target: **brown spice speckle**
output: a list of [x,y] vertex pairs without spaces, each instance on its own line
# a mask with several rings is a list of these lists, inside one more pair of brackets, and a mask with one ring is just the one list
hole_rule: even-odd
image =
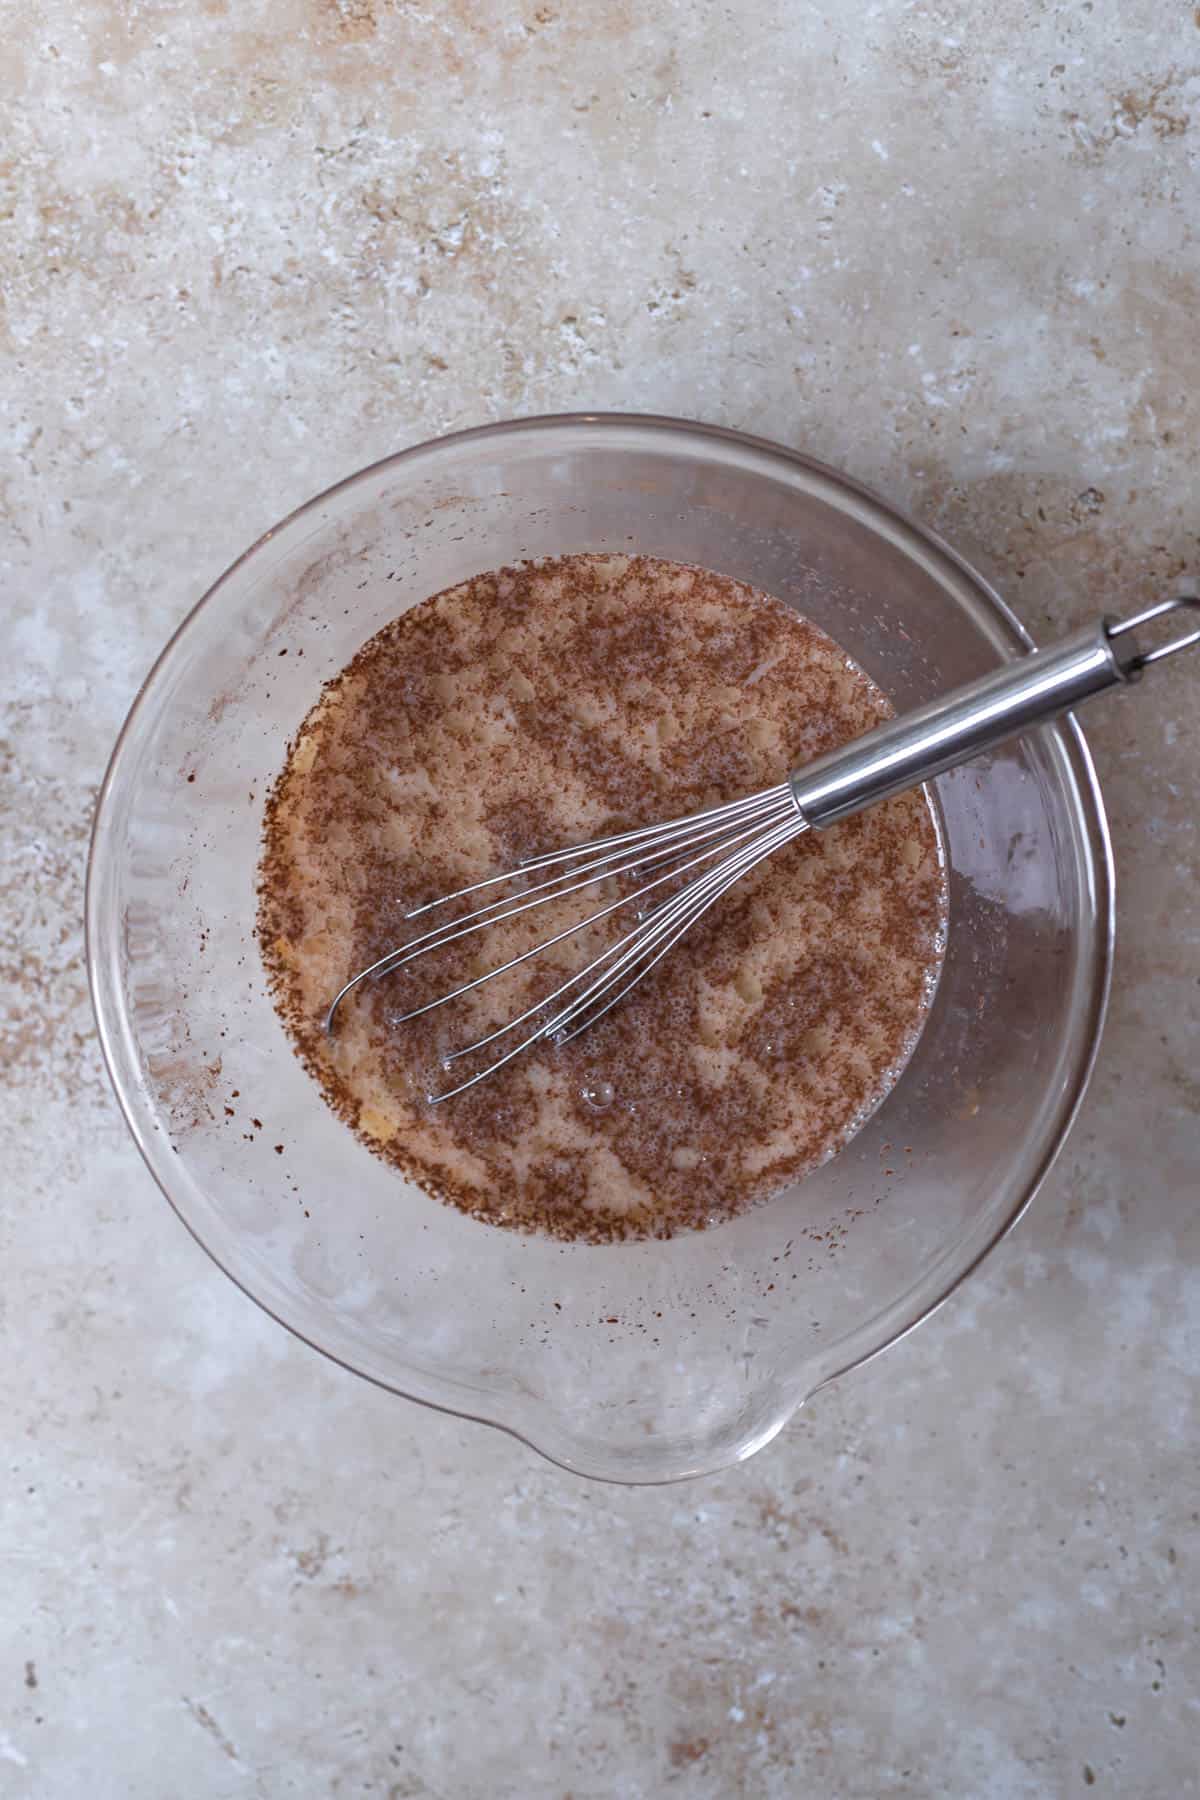
[[673,1769],[683,1769],[701,1761],[707,1756],[710,1746],[708,1738],[701,1736],[693,1739],[677,1740],[670,1745],[669,1758]]

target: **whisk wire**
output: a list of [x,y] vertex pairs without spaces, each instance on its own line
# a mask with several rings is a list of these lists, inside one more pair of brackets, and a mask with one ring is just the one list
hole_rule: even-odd
[[[594,858],[588,854],[595,846],[583,846],[570,853],[557,853],[546,861],[585,856],[582,871],[575,867],[515,896],[502,897],[439,925],[389,952],[359,972],[335,996],[325,1017],[325,1030],[331,1032],[336,1013],[350,992],[363,981],[380,979],[433,950],[598,883],[666,862],[674,865],[631,895],[625,896],[491,970],[412,1010],[395,1016],[394,1024],[404,1023],[473,990],[634,901],[647,892],[732,847],[778,813],[797,815],[786,785],[738,804],[695,816],[686,837],[679,820],[635,834],[620,834],[625,843],[634,836],[657,839],[624,863],[619,849]],[[416,911],[425,912],[482,888],[521,877],[530,865],[523,866],[428,903]],[[689,855],[699,843],[709,847],[697,856]],[[608,866],[617,857],[619,866]]]
[[[408,921],[492,886],[511,882],[518,876],[582,857],[590,859],[552,881],[564,881],[611,861],[638,843],[651,850],[677,839],[701,841],[696,829],[698,822],[709,826],[702,836],[716,836],[738,824],[778,807],[790,794],[785,783],[777,787],[707,811],[608,836],[523,859],[516,867],[436,898],[410,910],[405,916]],[[633,869],[651,860],[640,852],[628,866]],[[552,884],[545,883],[524,892],[533,893]]]
[[[671,922],[680,921],[652,956],[644,954],[652,947],[649,938],[641,947],[643,962],[634,975],[596,1011],[590,1011],[564,1035],[562,1030],[555,1036],[558,1045],[565,1045],[589,1029],[630,992],[698,921],[717,899],[769,854],[808,828],[798,815],[794,821],[784,821],[750,859],[740,861],[714,888],[701,892],[703,883],[697,882],[687,891],[690,903],[673,916]],[[603,996],[601,989],[590,996],[591,1003]],[[718,874],[725,867],[722,863],[712,874]]]
[[790,800],[790,788],[784,783],[743,798],[649,826],[606,836],[574,846],[560,849],[523,860],[520,866],[524,871],[544,866],[588,852],[621,847],[650,839],[659,839],[666,835],[691,835],[698,826],[725,820],[734,825],[742,818],[777,808],[781,802]]
[[[768,833],[744,832],[740,836],[756,840],[727,855],[715,867],[693,881],[572,976],[549,995],[491,1033],[444,1059],[444,1065],[485,1047],[537,1014],[610,961],[613,966],[590,982],[566,1007],[555,1013],[506,1054],[455,1087],[426,1097],[434,1105],[463,1093],[542,1040],[562,1045],[588,1028],[638,984],[718,898],[746,872],[808,827],[794,807]],[[623,976],[632,970],[631,978],[619,986]],[[596,1011],[592,1010],[601,999],[606,1002]]]

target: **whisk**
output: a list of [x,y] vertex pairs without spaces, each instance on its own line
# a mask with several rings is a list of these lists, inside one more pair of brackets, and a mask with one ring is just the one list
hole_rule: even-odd
[[[784,782],[755,794],[681,817],[544,854],[415,908],[405,916],[412,920],[501,886],[510,891],[456,915],[390,951],[347,981],[330,1004],[324,1026],[332,1034],[339,1007],[361,983],[382,979],[432,951],[553,901],[621,876],[639,878],[637,887],[486,972],[395,1018],[397,1025],[458,999],[622,909],[636,909],[634,926],[527,1009],[442,1059],[447,1070],[531,1025],[517,1042],[458,1084],[427,1097],[437,1105],[475,1086],[542,1041],[562,1045],[579,1036],[631,992],[729,888],[770,855],[804,832],[825,827],[915,786],[1113,686],[1135,680],[1153,663],[1200,642],[1200,598],[1181,595],[1158,602],[1125,621],[1101,620],[922,706],[793,771]],[[1155,648],[1140,650],[1132,634],[1166,614],[1187,611],[1196,625]],[[673,890],[646,904],[664,888]]]

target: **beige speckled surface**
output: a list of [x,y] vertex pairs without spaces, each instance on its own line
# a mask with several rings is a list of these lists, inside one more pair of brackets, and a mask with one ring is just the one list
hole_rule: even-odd
[[1039,635],[1173,586],[1200,563],[1200,12],[1148,0],[713,7],[324,0],[48,1],[5,34],[10,113],[0,170],[6,459],[0,469],[6,675],[2,708],[3,1185],[0,1794],[50,1800],[303,1795],[477,1800],[739,1795],[1178,1796],[1200,1793],[1200,1417],[1200,845],[1197,841],[1200,666],[1173,665],[1141,698],[1088,721],[1116,832],[1122,928],[1111,1020],[1089,1101],[1033,1213],[933,1323],[851,1381],[821,1395],[756,1463],[685,1488],[633,1492],[581,1485],[500,1436],[401,1404],[327,1365],[261,1316],[207,1261],[157,1196],[115,1114],[91,1035],[78,925],[88,812],[112,737],[151,655],[201,590],[252,537],[322,484],[393,448],[462,423],[581,405],[672,411],[763,431],[841,465],[911,508],[977,561]]

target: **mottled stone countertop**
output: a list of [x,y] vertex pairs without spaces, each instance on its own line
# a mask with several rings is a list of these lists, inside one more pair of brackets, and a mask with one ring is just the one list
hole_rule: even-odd
[[685,1796],[1182,1796],[1200,1793],[1200,836],[1200,662],[1166,668],[1143,703],[1102,705],[1087,722],[1115,830],[1122,924],[1110,1020],[1089,1100],[1035,1207],[979,1274],[916,1336],[811,1403],[768,1451],[741,1469],[671,1490],[586,1485],[496,1433],[397,1402],[320,1359],[253,1308],[177,1224],[137,1159],[103,1077],[86,996],[79,912],[90,810],[114,733],[154,652],[201,591],[256,534],[323,485],[392,449],[470,422],[583,406],[665,411],[758,430],[846,468],[936,527],[993,579],[1039,637],[1200,573],[1200,11],[1161,0],[883,0],[838,6],[498,0],[49,0],[9,21],[0,176],[4,351],[2,801],[2,1392],[0,1794],[47,1800],[320,1796],[481,1800]]

